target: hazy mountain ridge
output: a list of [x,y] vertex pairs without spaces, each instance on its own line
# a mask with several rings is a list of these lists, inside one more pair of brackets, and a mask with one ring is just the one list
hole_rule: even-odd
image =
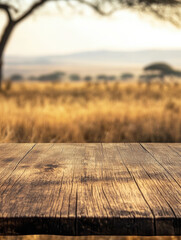
[[166,62],[172,65],[181,65],[181,49],[177,50],[153,50],[131,51],[94,51],[80,52],[71,54],[63,55],[42,56],[38,57],[32,57],[24,56],[26,57],[16,56],[6,56],[5,61],[6,65],[46,65],[61,64],[78,63],[87,64],[96,63],[105,64],[103,63],[130,65],[128,64],[135,65],[133,64],[139,65],[143,65],[147,64],[151,62]]

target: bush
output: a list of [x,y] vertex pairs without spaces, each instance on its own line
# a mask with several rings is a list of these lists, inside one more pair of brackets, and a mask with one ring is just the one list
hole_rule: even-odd
[[116,76],[112,75],[108,76],[107,75],[107,79],[108,81],[112,81],[116,80]]
[[71,74],[69,77],[71,81],[80,81],[81,79],[79,75],[77,74]]
[[15,81],[22,81],[23,80],[23,76],[19,74],[13,74],[12,76],[11,74],[10,80]]
[[88,82],[92,80],[92,77],[90,76],[86,76],[85,75],[84,80]]
[[44,75],[40,75],[37,79],[37,80],[44,81],[56,81],[61,80],[61,78],[66,74],[62,72],[55,72],[50,74]]
[[129,80],[133,78],[135,76],[131,73],[123,73],[121,76],[121,80]]
[[144,74],[139,76],[139,80],[143,82],[150,82],[155,79],[160,79],[163,77],[161,75],[157,74]]

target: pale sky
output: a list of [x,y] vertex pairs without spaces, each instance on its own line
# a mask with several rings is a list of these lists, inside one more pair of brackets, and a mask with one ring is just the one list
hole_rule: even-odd
[[[37,14],[29,18],[18,26],[14,32],[6,50],[6,55],[19,55],[23,56],[52,55],[65,54],[82,51],[103,50],[131,50],[154,49],[181,49],[181,29],[178,29],[168,24],[157,21],[150,18],[140,16],[132,12],[122,11],[111,17],[99,17],[89,13],[81,15],[72,13],[71,16],[59,14],[46,14],[46,10],[41,16]],[[4,16],[1,12],[0,15],[1,29],[5,20]]]

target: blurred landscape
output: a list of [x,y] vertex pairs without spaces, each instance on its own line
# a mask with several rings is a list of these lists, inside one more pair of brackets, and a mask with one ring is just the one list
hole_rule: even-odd
[[5,82],[0,97],[1,106],[0,111],[0,142],[141,142],[181,142],[181,84],[177,82],[160,82],[112,81],[102,81],[86,82],[81,81],[71,82]]
[[56,4],[52,1],[25,1],[24,6],[18,1],[0,0],[1,8],[0,22],[2,22],[0,34],[0,81],[2,85],[0,92],[0,142],[181,142],[181,60],[180,3],[169,1],[156,2],[144,1],[133,1],[131,5],[129,1],[97,1],[91,0],[91,4],[85,0],[83,5],[78,0],[71,4],[67,1]]
[[76,72],[80,74],[80,75],[91,74],[95,76],[98,74],[110,74],[117,75],[121,73],[130,71],[137,75],[139,74],[144,66],[153,62],[161,62],[165,61],[177,68],[181,66],[181,49],[176,49],[174,50],[153,50],[131,51],[106,51],[106,50],[79,52],[70,54],[58,55],[36,56],[12,56],[8,55],[5,59],[5,77],[8,78],[13,74],[18,73],[22,75],[26,78],[30,77],[34,74],[35,76],[44,73],[48,74],[49,72],[60,71],[65,71],[67,73],[72,73]]
[[[114,51],[103,51],[85,52],[67,55],[58,56],[36,57],[6,57],[6,80],[4,81],[0,97],[1,106],[0,111],[0,142],[120,142],[181,142],[181,70],[178,65],[181,64],[181,51],[177,50],[149,50],[145,51],[124,52]],[[162,61],[164,59],[169,59],[169,63]]]

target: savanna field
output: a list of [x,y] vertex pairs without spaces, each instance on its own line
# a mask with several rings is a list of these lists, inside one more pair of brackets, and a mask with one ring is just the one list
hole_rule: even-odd
[[7,83],[3,85],[3,89],[0,94],[0,142],[97,142],[181,142],[181,84],[175,83],[123,83],[119,82],[103,83],[34,83],[17,83],[11,84]]

